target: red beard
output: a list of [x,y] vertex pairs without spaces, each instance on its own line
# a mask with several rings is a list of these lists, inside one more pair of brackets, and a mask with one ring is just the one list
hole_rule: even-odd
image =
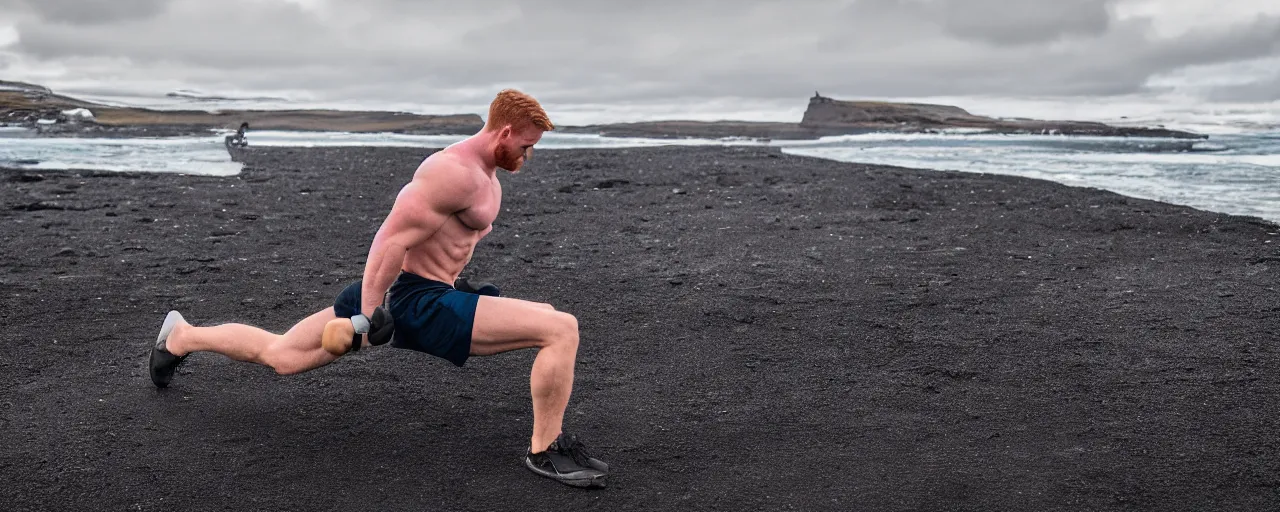
[[514,152],[502,145],[498,145],[494,154],[497,166],[511,172],[518,172],[523,163],[523,154]]

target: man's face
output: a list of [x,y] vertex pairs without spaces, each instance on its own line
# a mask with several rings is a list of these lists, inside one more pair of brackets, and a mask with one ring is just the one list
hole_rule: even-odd
[[521,130],[517,130],[510,128],[504,129],[495,149],[494,155],[497,166],[513,173],[518,172],[525,162],[531,157],[534,145],[541,139],[542,131],[532,127]]

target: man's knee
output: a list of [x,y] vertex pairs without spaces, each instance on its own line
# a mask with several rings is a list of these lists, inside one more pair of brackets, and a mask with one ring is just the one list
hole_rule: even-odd
[[305,362],[299,360],[287,358],[278,358],[268,363],[277,374],[282,376],[293,375],[306,371],[308,368]]
[[272,368],[278,375],[292,375],[304,372],[308,369],[307,362],[300,355],[297,351],[274,347],[269,347],[261,353],[261,363]]
[[577,319],[572,314],[556,311],[550,317],[553,324],[551,327],[551,342],[556,343],[577,345],[579,338],[578,330],[579,328]]
[[294,362],[286,362],[286,363],[272,366],[278,375],[284,376],[293,375],[306,371],[308,368],[301,364]]

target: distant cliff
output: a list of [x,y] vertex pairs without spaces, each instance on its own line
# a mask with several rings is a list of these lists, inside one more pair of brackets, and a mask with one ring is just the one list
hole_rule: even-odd
[[[390,132],[424,134],[471,134],[483,127],[483,119],[477,114],[427,115],[380,111],[304,110],[236,110],[207,111],[195,110],[159,110],[102,105],[52,93],[49,89],[32,84],[0,81],[0,123],[33,127],[45,134],[111,136],[166,136],[205,133],[212,129],[235,129],[247,121],[253,129],[366,132]],[[68,110],[87,109],[93,117],[69,115]]]
[[810,100],[799,126],[816,129],[855,126],[881,125],[888,126],[906,125],[936,127],[950,127],[956,124],[971,124],[983,122],[986,118],[975,116],[958,107],[943,105],[862,101],[840,101],[815,94]]
[[1116,127],[1094,122],[998,119],[974,115],[959,107],[943,105],[862,101],[841,101],[815,94],[810,101],[800,123],[725,121],[706,122],[690,121],[659,121],[566,127],[564,131],[582,133],[597,133],[608,136],[659,137],[738,137],[784,139],[808,139],[826,136],[880,132],[927,133],[959,128],[981,130],[992,133],[1162,137],[1195,139],[1208,138],[1203,135],[1160,128]]
[[1012,119],[999,119],[974,115],[958,107],[945,105],[862,101],[841,101],[814,94],[800,123],[800,127],[818,131],[838,131],[842,129],[898,131],[913,132],[961,128],[980,129],[996,133],[1048,134],[1106,136],[1135,136],[1189,138],[1207,138],[1203,135],[1160,128],[1130,127],[1116,127],[1094,122]]

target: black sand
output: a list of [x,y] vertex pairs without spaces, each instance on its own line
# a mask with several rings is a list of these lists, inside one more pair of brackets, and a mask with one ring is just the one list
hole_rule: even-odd
[[477,251],[471,273],[498,283],[508,295],[552,303],[579,316],[584,340],[566,424],[616,468],[609,490],[583,492],[537,477],[519,464],[529,433],[528,373],[532,352],[473,359],[462,369],[421,354],[387,348],[365,351],[313,372],[290,377],[207,353],[192,357],[167,391],[153,389],[143,362],[166,310],[177,307],[194,323],[246,322],[278,330],[319,309],[362,270],[363,253],[397,190],[423,155],[418,149],[253,150],[243,176],[228,178],[12,171],[0,174],[0,326],[5,330],[0,398],[0,510],[1098,510],[1259,510],[1280,507],[1277,425],[1280,237],[1274,224],[1027,179],[853,165],[793,157],[762,149],[666,149],[540,152],[527,172],[504,178],[507,200],[494,232]]

